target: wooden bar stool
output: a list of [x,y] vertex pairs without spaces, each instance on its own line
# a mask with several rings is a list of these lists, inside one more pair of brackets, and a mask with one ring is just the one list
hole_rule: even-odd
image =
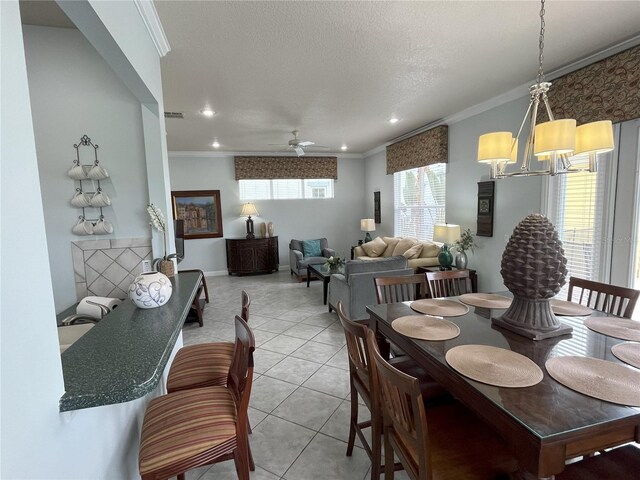
[[233,458],[239,480],[249,480],[249,469],[254,470],[248,439],[248,407],[253,375],[253,353],[255,349],[255,341],[252,331],[243,319],[235,316],[236,338],[234,353],[228,376],[228,387],[220,386],[192,389],[169,394],[153,399],[149,404],[145,412],[142,429],[139,456],[139,471],[143,480],[162,480],[176,476],[183,480],[185,471]]
[[395,303],[420,299],[428,296],[428,292],[425,274],[410,275],[391,277],[374,277],[376,289],[377,304]]
[[570,277],[568,295],[567,301],[574,301],[574,289],[576,290],[575,295],[577,302],[588,307],[615,315],[627,318],[631,318],[640,294],[639,290],[591,281],[575,277]]
[[472,284],[468,270],[457,270],[455,271],[448,271],[426,272],[427,281],[431,297],[436,298],[462,295],[463,294],[472,292]]
[[[212,342],[182,347],[177,353],[169,371],[167,382],[167,389],[168,393],[197,388],[212,386],[226,385],[234,349],[234,342]],[[242,290],[242,319],[248,323],[251,299],[248,293]]]

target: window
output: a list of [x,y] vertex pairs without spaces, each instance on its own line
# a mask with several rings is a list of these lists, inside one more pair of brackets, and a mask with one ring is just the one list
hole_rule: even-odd
[[434,224],[445,222],[446,164],[440,163],[394,173],[394,236],[412,237],[422,240],[432,240]]
[[334,181],[331,179],[273,179],[271,180],[239,180],[240,196],[240,200],[296,199],[322,199],[334,197]]
[[[563,244],[568,268],[567,282],[558,295],[559,298],[566,298],[570,276],[602,282],[608,281],[608,272],[610,245],[605,239],[610,238],[608,226],[610,222],[608,204],[612,188],[610,184],[612,165],[612,153],[598,155],[598,173],[583,172],[560,175],[549,178],[549,202],[548,217],[555,227]],[[570,160],[573,165],[586,165],[589,157],[585,154],[572,157]]]

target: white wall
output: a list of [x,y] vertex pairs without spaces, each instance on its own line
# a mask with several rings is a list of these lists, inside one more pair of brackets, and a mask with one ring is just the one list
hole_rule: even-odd
[[[448,223],[460,224],[462,228],[469,228],[476,233],[477,191],[477,182],[489,180],[489,168],[476,162],[478,135],[492,131],[512,130],[519,125],[527,107],[528,97],[523,97],[469,118],[449,125],[449,163],[447,171],[446,219]],[[493,237],[476,237],[477,248],[474,255],[469,252],[469,267],[477,270],[480,291],[500,291],[505,289],[500,273],[500,263],[503,250],[515,226],[529,213],[540,212],[542,183],[541,176],[500,180],[495,183],[494,230]],[[366,197],[372,197],[374,190],[381,190],[382,212],[382,225],[380,230],[393,235],[393,175],[386,175],[386,157],[384,151],[366,158]]]
[[[23,31],[40,179],[41,183],[51,271],[53,275],[54,298],[57,313],[77,302],[76,297],[70,242],[74,240],[149,237],[150,233],[146,208],[148,201],[147,179],[140,103],[77,29],[24,26]],[[76,237],[70,230],[83,210],[70,206],[69,201],[78,183],[69,178],[66,173],[76,155],[74,146],[83,134],[87,134],[98,147],[98,159],[111,175],[110,179],[101,181],[102,188],[112,200],[112,206],[102,208],[105,218],[114,225],[114,234],[88,237]],[[93,147],[80,147],[81,163],[88,164],[93,162]],[[89,218],[98,218],[99,209],[87,208],[85,212]],[[85,188],[91,186],[91,182],[83,182]]]
[[[5,0],[0,3],[1,120],[0,231],[0,361],[1,381],[0,478],[12,479],[21,478],[48,479],[137,478],[137,454],[141,412],[147,398],[121,405],[89,409],[60,414],[59,400],[64,391],[64,387],[55,321],[53,290],[46,237],[45,221],[28,86],[23,38],[17,1]],[[130,2],[113,2],[113,20],[133,27],[125,15],[130,13]],[[139,44],[143,44],[146,30],[134,32]],[[67,163],[72,157],[66,151],[64,156],[51,161]],[[73,95],[67,95],[65,100],[71,103],[86,100]],[[159,73],[159,57],[155,54],[156,68]],[[65,2],[81,6],[88,2]],[[167,150],[160,157],[160,169]],[[132,188],[144,188],[145,182]],[[111,37],[103,36],[103,41],[108,42]],[[163,123],[159,121],[158,129],[163,129]],[[168,174],[164,171],[160,174],[165,179]],[[125,188],[125,184],[118,184],[117,188]]]
[[[254,228],[257,233],[261,222],[270,222],[274,223],[274,232],[279,238],[280,268],[289,265],[289,241],[293,238],[300,239],[327,238],[330,246],[340,255],[349,258],[351,248],[363,235],[359,230],[359,220],[363,217],[368,205],[373,209],[373,195],[365,202],[363,175],[364,168],[362,159],[338,157],[338,179],[335,183],[335,198],[320,200],[282,200],[254,201],[260,215],[254,219]],[[242,237],[246,235],[246,219],[239,216],[242,203],[239,198],[238,183],[235,179],[233,156],[204,156],[195,152],[191,157],[169,153],[171,190],[220,190],[223,221],[223,233],[226,238]],[[211,239],[197,239],[185,241],[185,258],[179,267],[184,269],[198,268],[208,272],[227,272],[225,238]]]

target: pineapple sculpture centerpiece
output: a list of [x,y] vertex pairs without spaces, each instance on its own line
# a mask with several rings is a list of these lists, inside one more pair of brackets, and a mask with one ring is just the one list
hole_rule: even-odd
[[559,236],[552,223],[542,214],[530,214],[516,226],[503,253],[501,265],[501,273],[505,285],[514,296],[514,300],[502,316],[491,320],[494,324],[535,340],[539,340],[570,333],[572,328],[559,322],[552,310],[549,301],[558,293],[565,282],[567,273],[567,262]]

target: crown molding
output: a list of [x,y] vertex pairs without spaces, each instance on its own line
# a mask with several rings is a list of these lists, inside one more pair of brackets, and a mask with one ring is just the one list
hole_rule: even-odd
[[[363,156],[368,157],[384,150],[387,146],[441,125],[449,125],[464,120],[514,100],[529,96],[529,87],[536,82],[532,80],[506,92],[441,119],[430,123],[395,138],[366,152]],[[628,49],[640,45],[640,34],[632,36],[628,39],[581,58],[550,72],[545,75],[546,80],[553,80]]]
[[[190,157],[205,158],[222,158],[238,156],[250,156],[273,157],[285,157],[298,158],[298,156],[280,152],[247,152],[203,151],[168,151],[168,155],[171,157],[180,158]],[[335,157],[343,159],[361,159],[365,157],[365,155],[360,153],[324,153],[320,154],[313,153],[305,156],[314,157]]]
[[160,57],[164,57],[171,49],[157,12],[152,0],[133,0],[133,2],[137,8],[140,14],[153,42]]

